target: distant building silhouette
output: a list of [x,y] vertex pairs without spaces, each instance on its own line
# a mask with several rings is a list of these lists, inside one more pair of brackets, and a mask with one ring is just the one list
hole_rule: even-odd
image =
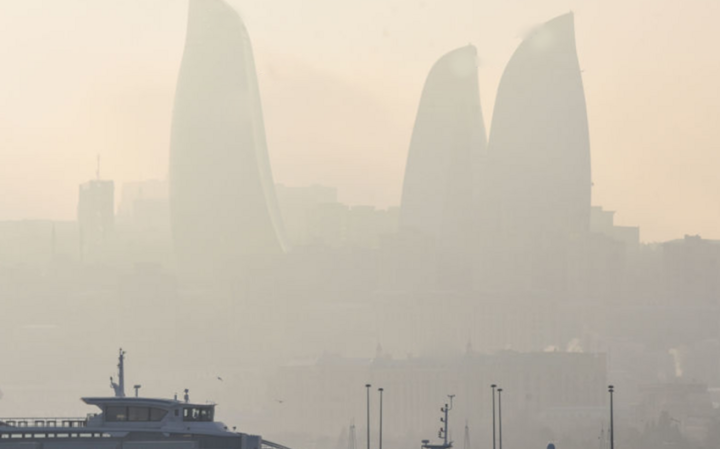
[[281,184],[276,184],[276,188],[277,196],[288,240],[292,246],[309,243],[307,237],[310,231],[309,227],[308,216],[312,210],[318,208],[319,206],[338,202],[337,197],[337,188],[319,185],[292,187]]
[[619,226],[614,224],[614,211],[603,210],[602,206],[593,206],[591,212],[590,231],[596,233],[605,235],[617,241],[624,243],[629,250],[637,250],[640,244],[640,231],[639,227]]
[[104,180],[96,179],[80,185],[79,190],[77,217],[81,251],[85,251],[88,247],[92,247],[102,243],[113,229],[115,221],[114,208],[114,182],[110,180]]
[[538,27],[521,43],[509,62],[500,81],[488,145],[488,154],[493,179],[481,205],[481,212],[492,224],[482,238],[484,245],[476,285],[493,290],[504,289],[510,284],[520,291],[538,293],[548,298],[579,294],[585,290],[587,239],[590,222],[591,192],[591,175],[588,124],[582,78],[575,45],[573,17],[572,12],[554,19]]
[[283,227],[277,204],[267,148],[257,79],[250,39],[241,17],[223,0],[190,0],[185,50],[179,74],[173,114],[170,156],[170,206],[175,249],[181,263],[190,263],[195,267],[231,266],[236,262],[242,263],[249,257],[263,257],[284,251]]
[[149,230],[159,230],[164,234],[169,231],[170,225],[169,214],[168,185],[167,181],[161,180],[146,180],[148,181],[128,182],[123,184],[117,215],[117,220],[125,225],[129,225],[136,229]]
[[590,219],[591,177],[590,152],[586,104],[580,68],[575,45],[573,13],[569,13],[554,19],[537,28],[522,42],[507,65],[500,82],[489,141],[489,153],[495,163],[499,177],[501,226],[511,232],[520,234],[531,233],[535,230],[571,234],[581,234],[588,231]]
[[687,305],[716,307],[720,306],[720,249],[720,241],[704,239],[697,235],[693,236],[685,235],[683,239],[679,239],[663,243],[662,277],[664,286],[664,292],[668,297],[669,303],[676,303],[680,300]]
[[469,45],[447,53],[435,63],[428,76],[422,93],[411,140],[402,193],[400,224],[402,230],[419,232],[435,242],[440,264],[448,269],[440,275],[440,282],[454,286],[470,277],[476,230],[475,215],[476,189],[479,173],[479,166],[486,149],[486,136],[480,103],[476,47]]

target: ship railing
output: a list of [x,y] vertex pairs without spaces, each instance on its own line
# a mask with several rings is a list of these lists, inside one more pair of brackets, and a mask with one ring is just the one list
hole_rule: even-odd
[[263,449],[291,449],[287,447],[264,439],[263,439],[261,444],[262,448]]
[[4,426],[20,428],[30,427],[53,428],[75,428],[86,427],[88,422],[88,418],[34,418],[27,417],[23,418],[0,418],[0,427]]

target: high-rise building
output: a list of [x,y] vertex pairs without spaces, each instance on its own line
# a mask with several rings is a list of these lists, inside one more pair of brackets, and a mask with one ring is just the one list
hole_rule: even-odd
[[254,258],[282,253],[285,248],[282,223],[277,203],[268,155],[258,84],[250,39],[240,16],[224,0],[190,0],[186,44],[179,75],[173,114],[170,156],[170,194],[171,216],[175,249],[181,263],[190,263],[194,266],[225,267]]
[[103,243],[108,235],[114,229],[114,182],[110,180],[104,180],[96,179],[80,185],[79,192],[77,214],[77,218],[80,235],[81,247],[92,246]]
[[499,192],[499,211],[501,228],[517,234],[538,233],[582,234],[588,232],[590,219],[591,175],[588,123],[583,83],[575,43],[573,13],[568,13],[539,26],[520,45],[509,62],[500,81],[489,140],[489,153],[494,162]]
[[[469,45],[447,53],[435,63],[428,76],[421,97],[410,145],[403,187],[400,215],[401,230],[419,232],[433,242],[441,265],[447,267],[448,274],[460,275],[464,269],[469,275],[476,232],[476,205],[480,171],[486,147],[486,136],[480,102],[477,65],[477,52],[474,46]],[[458,279],[448,280],[449,284],[457,284]]]
[[509,61],[500,81],[488,145],[488,156],[492,166],[492,189],[485,204],[491,232],[483,237],[486,244],[479,282],[494,291],[510,285],[519,290],[548,298],[567,296],[573,290],[582,292],[587,271],[586,242],[590,224],[591,194],[591,174],[588,123],[582,77],[576,50],[573,14],[569,13],[554,19],[536,28],[519,46]]

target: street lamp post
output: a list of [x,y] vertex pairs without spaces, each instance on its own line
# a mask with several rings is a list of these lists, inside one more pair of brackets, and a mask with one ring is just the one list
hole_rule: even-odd
[[614,386],[609,384],[608,389],[610,397],[610,449],[614,449],[614,413],[613,400]]
[[366,387],[367,405],[366,409],[367,411],[367,449],[370,449],[370,390],[371,384],[366,384],[365,387]]
[[493,449],[496,449],[496,431],[495,408],[495,390],[497,386],[496,384],[491,384],[492,392],[492,428],[493,426],[492,432],[493,440],[492,445]]
[[379,429],[379,449],[382,449],[382,445],[383,439],[382,441],[383,433],[383,394],[384,388],[379,388],[378,390],[380,394],[380,408]]
[[502,449],[502,410],[501,405],[502,403],[501,398],[501,394],[503,390],[502,388],[498,388],[498,428],[499,446],[498,444],[499,449]]

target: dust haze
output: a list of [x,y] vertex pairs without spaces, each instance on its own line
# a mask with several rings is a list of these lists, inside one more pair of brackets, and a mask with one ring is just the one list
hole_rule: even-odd
[[[720,5],[711,1],[430,0],[307,1],[183,0],[0,0],[0,447],[56,447],[47,430],[17,430],[59,416],[91,416],[74,421],[112,447],[146,447],[146,430],[115,434],[125,421],[142,421],[184,448],[228,447],[288,449],[489,448],[711,448],[720,446],[720,220],[718,52]],[[173,440],[172,420],[198,424],[191,441]],[[221,435],[202,437],[213,404]],[[117,383],[117,354],[124,365],[125,392]],[[235,432],[262,437],[224,445]],[[152,404],[169,407],[156,420]],[[140,420],[132,401],[145,406]]]

